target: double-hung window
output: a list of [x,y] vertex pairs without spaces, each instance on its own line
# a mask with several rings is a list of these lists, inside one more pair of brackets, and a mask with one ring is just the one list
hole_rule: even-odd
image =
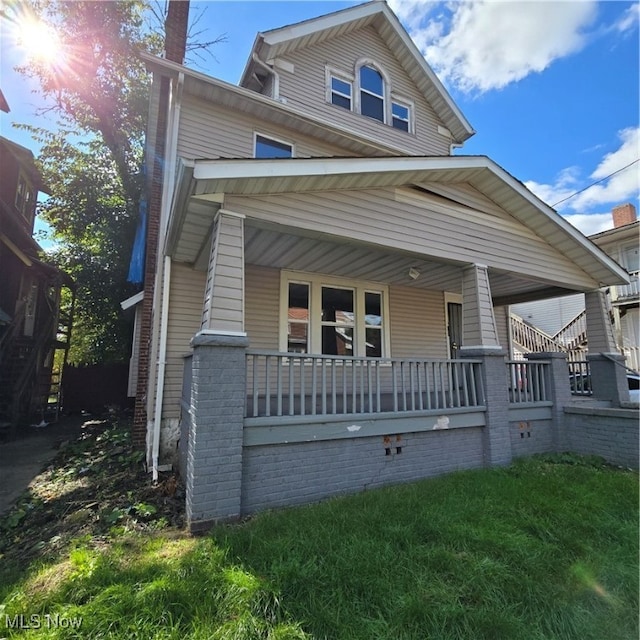
[[392,102],[392,126],[394,128],[408,132],[410,131],[410,121],[411,109],[409,105],[403,102],[394,99]]
[[291,272],[282,272],[281,349],[289,352],[347,356],[383,357],[388,355],[388,293],[386,287],[370,283]]
[[366,65],[360,68],[360,112],[364,115],[374,118],[385,123],[385,94],[384,81],[381,73],[374,68]]
[[352,110],[352,85],[351,81],[345,79],[332,74],[330,76],[330,100],[332,104],[340,106],[348,110]]

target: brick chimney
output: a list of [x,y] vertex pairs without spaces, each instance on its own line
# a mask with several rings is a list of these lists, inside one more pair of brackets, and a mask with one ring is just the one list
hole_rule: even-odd
[[615,207],[612,209],[612,213],[614,228],[617,228],[635,222],[637,217],[636,212],[636,207],[631,203],[626,203]]
[[171,0],[168,4],[167,16],[165,22],[165,58],[176,63],[183,64],[186,50],[186,44],[188,29],[188,19],[190,3],[189,0]]

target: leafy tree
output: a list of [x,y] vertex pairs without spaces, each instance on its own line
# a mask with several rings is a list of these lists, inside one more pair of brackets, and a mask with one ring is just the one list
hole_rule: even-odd
[[[54,60],[32,59],[19,70],[25,75],[36,79],[47,105],[42,111],[55,118],[57,131],[39,127],[25,127],[42,146],[39,161],[51,198],[39,205],[39,214],[53,227],[53,239],[59,246],[49,257],[74,278],[78,287],[78,294],[70,360],[76,364],[125,360],[129,355],[130,327],[122,315],[119,303],[138,289],[126,283],[143,182],[142,171],[144,140],[148,103],[149,81],[140,52],[160,53],[163,47],[167,4],[156,0],[65,1],[59,0],[32,0],[27,2],[9,4],[7,9],[0,8],[0,18],[17,26],[37,20],[53,29],[60,44]],[[201,60],[207,55],[212,57],[210,46],[225,40],[224,35],[207,42],[201,40],[202,30],[189,33],[187,50]],[[191,27],[196,27],[203,15],[202,11],[193,16]]]
[[42,146],[38,160],[51,197],[39,206],[39,213],[53,228],[53,239],[58,245],[49,257],[73,277],[79,287],[70,359],[77,364],[126,360],[129,351],[130,329],[118,303],[137,290],[126,281],[142,186],[141,170],[148,100],[149,80],[139,54],[143,51],[159,53],[163,38],[146,26],[143,17],[147,4],[141,1],[77,2],[73,1],[41,0],[17,6],[13,15],[4,14],[3,18],[17,22],[36,18],[54,28],[59,44],[59,56],[54,60],[32,59],[18,70],[39,82],[41,94],[47,105],[42,111],[55,119],[57,130],[25,126]]

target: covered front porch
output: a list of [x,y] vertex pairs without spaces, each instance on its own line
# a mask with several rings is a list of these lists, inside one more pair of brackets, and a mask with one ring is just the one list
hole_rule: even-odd
[[[515,452],[529,453],[561,446],[557,424],[570,397],[569,374],[563,355],[532,355],[528,361],[511,361],[506,307],[511,303],[570,292],[595,290],[600,278],[623,278],[609,259],[593,250],[575,230],[567,229],[492,166],[429,168],[429,158],[416,167],[353,173],[327,160],[316,175],[314,161],[258,163],[270,175],[242,177],[212,174],[234,170],[238,163],[255,172],[255,163],[229,162],[201,168],[184,165],[170,221],[167,252],[171,259],[207,273],[199,332],[195,334],[184,377],[182,431],[188,515],[193,525],[269,508],[472,466],[509,464]],[[606,354],[614,343],[600,294],[587,295],[587,325]],[[558,233],[541,238],[547,225]]]

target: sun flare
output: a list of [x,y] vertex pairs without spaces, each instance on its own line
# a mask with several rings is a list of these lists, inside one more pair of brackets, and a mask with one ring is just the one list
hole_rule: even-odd
[[35,19],[25,19],[19,24],[17,38],[18,44],[27,54],[31,58],[37,61],[53,63],[59,60],[61,53],[61,42],[55,30],[48,25]]

